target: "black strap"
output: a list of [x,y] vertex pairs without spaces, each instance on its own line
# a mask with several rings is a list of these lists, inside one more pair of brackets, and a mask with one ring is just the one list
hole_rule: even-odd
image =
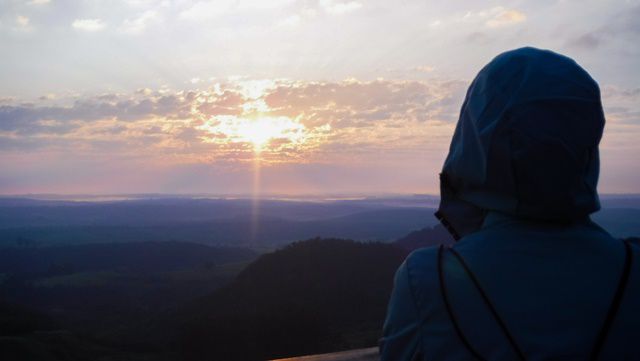
[[[595,342],[589,359],[593,361],[597,360],[606,340],[616,315],[618,311],[626,289],[631,269],[632,259],[632,251],[629,242],[624,241],[625,249],[625,261],[622,272],[615,295],[609,308],[603,325],[599,332]],[[465,271],[476,287],[482,298],[520,360],[526,360],[525,356],[515,339],[500,316],[475,275],[468,266],[460,254],[450,247],[449,249],[454,255],[463,267]],[[471,344],[464,334],[453,311],[448,295],[444,279],[443,261],[445,250],[444,246],[441,245],[438,252],[438,270],[440,285],[440,291],[447,312],[456,332],[463,344],[475,358],[482,361],[486,360]]]
[[625,261],[619,283],[613,299],[608,311],[602,327],[596,339],[590,356],[590,360],[594,361],[598,359],[600,353],[604,345],[623,298],[628,283],[632,262],[632,251],[630,243],[628,241],[624,241],[625,249]]
[[504,321],[497,311],[493,303],[489,298],[476,277],[460,254],[452,248],[450,248],[451,253],[456,257],[475,286],[483,300],[506,337],[508,341],[517,355],[519,360],[526,360],[524,353],[509,330]]
[[452,307],[449,301],[445,283],[444,280],[443,262],[444,250],[444,246],[440,245],[438,252],[438,272],[440,284],[440,290],[444,303],[446,309],[450,319],[455,331],[464,345],[477,360],[486,361],[479,353],[470,343],[462,331],[453,312]]
[[[454,255],[462,265],[465,271],[474,284],[491,313],[494,317],[513,348],[518,356],[519,360],[526,360],[524,354],[495,308],[477,279],[464,260],[454,249],[448,248]],[[442,244],[439,249],[438,262],[438,269],[440,281],[440,289],[445,306],[455,330],[465,347],[479,360],[486,360],[471,345],[469,341],[464,334],[458,322],[448,298],[446,286],[444,281],[443,260],[445,250]]]

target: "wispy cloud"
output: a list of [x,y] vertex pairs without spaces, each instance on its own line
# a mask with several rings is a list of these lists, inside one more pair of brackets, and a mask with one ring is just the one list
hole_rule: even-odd
[[233,0],[222,0],[218,1],[199,1],[179,13],[179,18],[183,20],[194,21],[202,21],[211,19],[224,14],[230,11],[235,3]]
[[269,1],[255,0],[218,0],[214,1],[198,1],[189,5],[179,12],[179,17],[181,20],[201,22],[202,21],[214,19],[226,14],[247,14],[256,11],[264,11],[273,10],[289,6],[295,2],[294,0],[273,0]]
[[301,16],[297,14],[293,14],[280,21],[278,24],[280,26],[289,27],[298,26],[302,22],[302,18]]
[[328,13],[331,14],[339,15],[355,11],[363,7],[362,2],[350,0],[352,1],[328,0],[320,0],[319,3],[321,8]]
[[71,26],[75,29],[80,31],[91,32],[96,32],[104,30],[107,27],[104,21],[98,18],[92,18],[90,19],[77,19],[72,22]]
[[589,50],[593,50],[604,44],[609,44],[616,41],[622,41],[628,44],[637,42],[638,35],[640,35],[640,26],[638,20],[640,16],[640,6],[636,6],[619,13],[609,19],[607,23],[594,29],[568,39],[567,43],[568,47]]
[[159,22],[160,18],[158,12],[154,10],[147,10],[141,14],[137,17],[132,19],[128,19],[124,20],[123,25],[118,29],[122,32],[130,34],[140,34],[144,32],[150,24],[154,23]]
[[34,29],[31,23],[31,21],[29,17],[22,15],[18,15],[15,17],[15,21],[16,29],[20,31],[31,31]]
[[495,28],[513,25],[523,22],[528,18],[524,12],[514,9],[510,9],[499,6],[480,11],[468,12],[459,19],[463,21],[479,21],[489,28]]
[[595,49],[601,44],[602,40],[600,36],[594,33],[587,33],[574,38],[573,38],[568,41],[568,45],[571,47],[586,49]]
[[427,65],[422,65],[424,66],[418,66],[413,68],[412,70],[419,72],[429,73],[434,71],[435,69],[435,67]]
[[510,9],[506,9],[500,7],[492,9],[493,13],[485,23],[489,27],[493,28],[507,26],[523,22],[527,19],[526,15],[522,12],[517,10]]

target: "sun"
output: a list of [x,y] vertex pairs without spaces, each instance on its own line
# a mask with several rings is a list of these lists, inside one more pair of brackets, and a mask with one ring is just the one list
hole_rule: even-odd
[[259,152],[267,149],[273,140],[282,140],[288,143],[297,144],[305,143],[307,135],[307,130],[304,125],[293,119],[283,116],[274,117],[268,116],[249,118],[229,116],[231,117],[217,117],[215,125],[207,125],[203,128],[214,134],[222,134],[225,142],[242,143],[250,143],[253,147],[254,151]]
[[291,130],[296,128],[294,125],[289,119],[264,117],[239,123],[238,126],[238,134],[241,140],[249,142],[253,144],[255,150],[262,150],[271,140],[279,138],[288,138],[292,135]]

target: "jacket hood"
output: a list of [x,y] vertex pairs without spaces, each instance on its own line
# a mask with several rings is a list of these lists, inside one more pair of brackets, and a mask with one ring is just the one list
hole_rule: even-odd
[[572,59],[550,51],[531,48],[522,48],[500,54],[481,70],[469,87],[441,174],[441,203],[436,215],[456,238],[479,229],[487,211],[495,211],[523,218],[548,221],[569,222],[584,218],[600,208],[596,187],[599,171],[598,145],[602,135],[605,121],[598,84]]

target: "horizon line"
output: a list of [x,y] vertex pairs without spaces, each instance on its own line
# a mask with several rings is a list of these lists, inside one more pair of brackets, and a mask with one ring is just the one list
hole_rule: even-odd
[[[133,193],[17,193],[13,194],[9,193],[4,194],[0,192],[0,199],[18,198],[23,199],[59,201],[98,201],[102,200],[107,201],[128,200],[161,199],[177,198],[190,199],[254,199],[255,197],[250,193],[171,193],[173,192],[162,193],[158,192],[142,193],[131,192]],[[315,199],[328,201],[333,200],[363,200],[375,198],[392,198],[397,197],[404,198],[408,197],[413,198],[440,198],[440,194],[430,193],[423,193],[409,192],[405,193],[395,192],[369,192],[365,193],[347,192],[339,192],[335,193],[308,193],[304,194],[270,193],[262,194],[258,199],[267,200],[294,200],[307,199],[311,200]],[[608,198],[621,197],[629,197],[633,198],[640,197],[640,193],[613,193],[599,193],[600,197]]]

